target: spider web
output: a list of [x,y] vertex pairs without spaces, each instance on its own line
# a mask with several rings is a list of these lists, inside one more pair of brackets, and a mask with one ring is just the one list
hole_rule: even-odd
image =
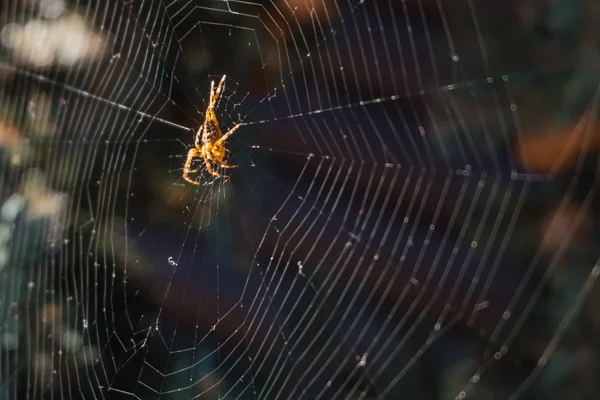
[[[599,272],[597,246],[581,246],[582,225],[593,232],[598,170],[595,123],[598,77],[578,74],[579,44],[555,46],[563,37],[547,38],[516,17],[517,5],[485,5],[472,2],[390,1],[142,1],[70,2],[67,9],[83,17],[104,48],[102,57],[86,64],[33,66],[14,60],[15,49],[4,49],[2,71],[14,78],[3,86],[3,102],[20,128],[31,118],[32,92],[45,94],[57,126],[51,136],[27,137],[24,146],[39,158],[3,159],[1,314],[3,347],[0,369],[2,398],[291,399],[503,398],[540,395],[554,356],[573,331]],[[242,126],[226,143],[228,164],[236,165],[228,182],[210,175],[198,159],[197,187],[181,178],[186,157],[204,120],[211,82],[228,75],[216,111],[223,133],[238,123]],[[575,133],[547,168],[529,145],[557,127],[574,127]],[[20,186],[42,181],[66,205],[50,217],[33,218],[40,192]],[[3,23],[25,23],[39,17],[39,10],[14,2],[2,7]]]

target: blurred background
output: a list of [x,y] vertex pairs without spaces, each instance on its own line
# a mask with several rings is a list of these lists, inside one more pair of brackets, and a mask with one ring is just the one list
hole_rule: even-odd
[[[295,1],[138,0],[120,1],[3,0],[0,11],[0,399],[545,399],[595,399],[600,396],[599,289],[595,284],[600,269],[598,180],[599,170],[600,3],[594,0],[431,1],[427,0]],[[242,126],[225,144],[228,164],[236,165],[229,181],[210,175],[202,159],[195,161],[197,186],[183,180],[183,167],[209,105],[211,82],[227,77],[216,111],[223,133],[238,123]]]

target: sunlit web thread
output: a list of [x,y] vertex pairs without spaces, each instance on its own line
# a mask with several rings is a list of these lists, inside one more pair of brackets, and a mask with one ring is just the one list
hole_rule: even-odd
[[519,398],[523,393],[534,381],[539,375],[542,369],[556,350],[560,341],[565,333],[571,322],[574,319],[581,308],[584,301],[596,283],[597,278],[600,274],[600,258],[594,266],[588,276],[578,293],[573,305],[565,314],[559,325],[557,331],[538,360],[537,364],[531,374],[519,387],[510,398],[511,400]]
[[[474,79],[463,82],[446,85],[428,90],[421,89],[417,92],[407,92],[403,95],[395,95],[356,102],[348,104],[300,113],[292,114],[284,117],[239,123],[241,126],[246,125],[258,124],[271,122],[327,112],[384,102],[410,98],[414,95],[422,95],[476,87],[485,83],[489,84],[493,84],[495,80],[493,76],[489,75],[484,79]],[[532,78],[536,75],[548,75],[552,73],[558,74],[569,71],[569,68],[565,67],[550,72],[546,69],[538,68],[518,73],[497,75],[496,78],[500,77],[506,83],[511,77],[515,76],[523,78]],[[326,41],[338,33],[332,29],[329,34],[325,35],[315,46],[315,50],[319,49]],[[302,66],[306,60],[311,57],[313,51],[308,51],[300,60],[299,65],[289,71],[289,75],[292,76],[298,67]],[[348,15],[353,14],[357,8],[363,4],[365,0],[362,0],[353,6]],[[261,102],[265,99],[269,100],[277,94],[277,86],[274,90],[275,95],[270,92],[265,96]],[[453,61],[458,61],[456,53],[452,51],[452,57]],[[233,13],[230,7],[229,1],[226,0],[227,8]],[[285,90],[283,79],[279,85]],[[344,16],[342,16],[340,21],[344,22]],[[218,9],[213,10],[222,11]]]
[[[490,76],[483,79],[479,79],[450,84],[425,90],[414,91],[403,94],[399,94],[354,102],[352,103],[298,113],[276,118],[244,122],[239,125],[252,125],[302,117],[312,115],[375,104],[392,101],[405,100],[415,96],[420,96],[466,89],[480,87],[485,84],[494,84],[499,78],[501,82],[506,82],[510,80],[514,77],[524,78],[542,74],[546,75],[549,73],[540,69],[536,69],[528,71],[510,74],[504,74],[494,77]],[[558,73],[567,71],[567,69],[562,69],[553,72]],[[267,95],[265,98],[271,97]]]
[[134,113],[142,117],[155,121],[180,129],[187,131],[192,131],[193,129],[164,119],[156,116],[151,115],[142,111],[131,108],[123,104],[115,102],[93,94],[89,92],[78,89],[73,86],[56,82],[48,78],[41,74],[33,73],[33,72],[18,68],[8,63],[0,62],[0,66],[2,67],[31,78],[43,83],[48,83],[52,85],[58,85],[72,93],[74,93],[84,97],[90,98],[98,101],[118,108],[122,110]]
[[[48,83],[52,85],[59,85],[63,88],[73,93],[99,101],[126,111],[132,112],[142,117],[187,131],[193,131],[194,129],[164,119],[107,99],[79,89],[71,85],[59,83],[44,76],[44,75],[25,70],[4,62],[0,62],[2,67],[44,83]],[[277,118],[246,122],[241,122],[240,126],[249,125],[253,125],[301,117],[309,115],[314,115],[328,112],[391,101],[395,101],[401,99],[407,99],[418,92],[410,92],[402,96],[400,95],[395,95],[356,102],[344,105],[309,111],[304,113],[299,113]],[[455,89],[462,89],[476,85],[483,82],[483,80],[474,80],[461,83],[448,85],[438,88],[425,91],[422,90],[417,93],[420,95],[429,94],[442,91],[451,91]],[[518,174],[513,174],[512,179],[527,180],[550,180],[546,174],[517,173]],[[507,81],[510,75],[502,75],[503,81]],[[493,83],[493,78],[489,77],[485,79],[489,83]],[[530,73],[541,72],[538,70],[534,70]]]
[[[577,220],[565,234],[566,240],[553,258],[540,282],[512,329],[498,351],[488,354],[475,373],[456,398],[464,398],[467,394],[479,380],[481,376],[506,354],[542,292],[555,272],[566,248],[564,244],[571,242],[575,227],[579,225],[591,206],[592,202],[596,195],[597,191],[590,191],[578,214]],[[579,291],[573,306],[566,311],[559,325],[558,329],[546,347],[533,372],[519,387],[510,398],[515,399],[519,397],[525,389],[531,385],[556,349],[559,342],[574,316],[578,311],[585,297],[595,282],[598,275],[598,264],[597,262]],[[529,280],[533,272],[533,268],[537,263],[540,254],[539,250],[535,258],[531,261],[521,284],[511,299],[511,302],[507,305],[505,315],[499,322],[489,338],[489,342],[492,346],[496,341],[511,314],[509,310],[513,310],[523,291],[523,287]]]
[[[313,115],[357,107],[410,98],[414,95],[422,95],[463,89],[467,87],[472,87],[484,82],[482,80],[474,80],[461,83],[446,85],[439,88],[428,90],[421,90],[417,92],[410,92],[403,95],[395,95],[373,99],[360,101],[342,105],[293,114],[276,118],[245,122],[240,122],[240,126],[261,124]],[[79,89],[67,84],[60,84],[40,74],[18,68],[10,64],[4,62],[0,62],[0,66],[7,69],[34,79],[40,82],[58,85],[73,93],[99,101],[126,111],[132,112],[144,118],[159,122],[180,129],[187,131],[193,131],[194,129],[164,119],[107,99]],[[510,75],[502,75],[503,81],[507,81]],[[489,83],[493,83],[493,78],[489,77],[485,79]],[[540,72],[536,70],[534,72]]]

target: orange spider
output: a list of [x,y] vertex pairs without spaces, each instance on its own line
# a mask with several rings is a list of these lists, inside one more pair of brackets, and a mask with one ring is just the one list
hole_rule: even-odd
[[201,183],[191,179],[188,174],[197,172],[198,170],[191,170],[191,165],[194,159],[202,157],[205,163],[207,171],[213,176],[227,179],[230,175],[224,175],[214,170],[212,164],[215,164],[222,168],[235,168],[236,166],[225,164],[224,159],[227,151],[223,143],[240,127],[240,123],[236,125],[223,135],[214,111],[215,106],[222,92],[226,76],[224,74],[216,90],[214,88],[215,82],[211,81],[210,101],[205,116],[204,124],[197,130],[195,141],[195,146],[188,153],[183,173],[183,178],[193,184],[198,185]]

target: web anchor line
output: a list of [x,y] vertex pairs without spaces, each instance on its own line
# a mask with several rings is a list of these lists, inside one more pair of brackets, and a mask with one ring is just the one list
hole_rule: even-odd
[[33,72],[18,68],[10,64],[4,62],[0,62],[1,67],[34,79],[40,82],[47,83],[55,86],[59,86],[73,93],[96,100],[103,103],[134,113],[142,117],[155,121],[180,129],[187,131],[192,131],[193,129],[164,119],[156,116],[151,115],[142,111],[134,109],[122,104],[114,102],[105,98],[93,94],[89,92],[78,89],[70,85],[56,82],[40,74],[34,73]]
[[[496,76],[496,78],[490,76],[484,79],[475,79],[457,83],[445,85],[428,89],[424,89],[417,91],[408,92],[403,94],[395,94],[372,99],[357,101],[347,104],[333,106],[321,109],[311,110],[274,118],[239,123],[242,126],[266,123],[312,115],[347,109],[380,103],[402,100],[406,100],[415,96],[422,96],[469,89],[475,87],[485,84],[492,84],[495,82],[507,82],[512,77],[516,76],[535,77],[548,72],[535,69],[517,74],[504,74]],[[565,71],[568,69],[559,69],[552,72],[557,74]]]

